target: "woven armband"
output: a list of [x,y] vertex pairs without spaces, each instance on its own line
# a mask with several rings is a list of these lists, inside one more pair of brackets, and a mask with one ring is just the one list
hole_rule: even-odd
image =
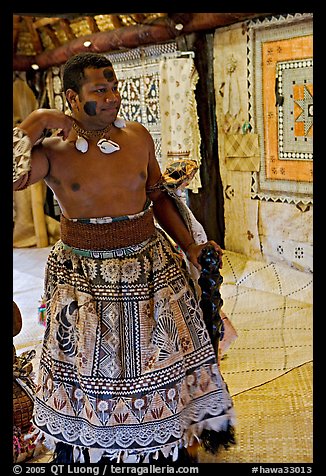
[[16,127],[13,130],[13,182],[15,182],[28,173],[31,169],[31,153],[32,145],[30,140],[27,134],[22,130]]
[[159,180],[154,184],[153,185],[146,188],[146,193],[148,194],[158,190],[165,191],[164,184],[164,180],[162,176],[161,176]]

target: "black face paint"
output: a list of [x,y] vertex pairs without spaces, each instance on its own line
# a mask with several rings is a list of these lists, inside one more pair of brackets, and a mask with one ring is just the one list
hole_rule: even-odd
[[74,183],[71,185],[71,189],[74,191],[78,191],[80,188],[80,184],[78,183]]
[[97,104],[96,101],[87,101],[84,106],[84,110],[87,115],[91,116],[95,116],[96,114],[96,108]]
[[114,74],[112,69],[107,68],[105,69],[104,69],[103,73],[104,77],[108,80],[106,81],[112,82],[114,79]]

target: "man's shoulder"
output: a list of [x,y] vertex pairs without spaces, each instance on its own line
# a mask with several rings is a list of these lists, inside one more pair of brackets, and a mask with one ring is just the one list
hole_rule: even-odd
[[135,131],[138,133],[148,134],[149,132],[145,126],[141,123],[137,121],[126,121],[126,127],[130,130]]
[[138,128],[136,127],[144,128],[144,125],[137,121],[126,121],[126,126],[129,127],[134,127]]

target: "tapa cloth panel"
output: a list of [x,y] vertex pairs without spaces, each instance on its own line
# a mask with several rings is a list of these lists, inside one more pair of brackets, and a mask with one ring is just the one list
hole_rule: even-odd
[[147,455],[160,449],[165,454],[191,442],[195,436],[199,438],[203,429],[225,430],[234,420],[232,400],[217,366],[216,359],[195,293],[179,254],[158,229],[156,235],[137,247],[136,252],[132,247],[111,251],[111,258],[105,259],[86,258],[64,248],[63,243],[59,240],[49,255],[46,271],[45,294],[47,301],[47,322],[39,371],[39,382],[35,397],[34,423],[48,435],[73,445],[90,447],[91,461],[96,462],[104,452],[114,458],[126,453]]
[[[192,58],[176,58],[170,59],[166,58],[160,62],[160,90],[159,101],[161,117],[162,153],[162,169],[164,169],[176,159],[185,158],[195,160],[200,168],[201,158],[200,147],[201,141],[196,104],[195,91],[199,76]],[[199,188],[201,188],[200,174],[197,172],[191,182],[187,187],[194,193],[198,193]]]
[[249,23],[247,49],[249,97],[250,109],[254,114],[255,130],[260,134],[261,166],[258,177],[253,176],[252,189],[252,198],[263,200],[278,200],[283,202],[312,204],[313,198],[313,15],[308,13],[289,15],[266,19],[263,23],[254,21]]
[[243,171],[259,171],[260,165],[260,155],[258,134],[250,133],[248,134],[226,134],[225,137],[224,144],[226,167],[228,170]]

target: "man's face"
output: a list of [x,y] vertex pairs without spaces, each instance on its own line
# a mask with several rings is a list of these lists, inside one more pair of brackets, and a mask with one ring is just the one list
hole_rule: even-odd
[[118,81],[112,67],[99,68],[101,69],[87,68],[85,71],[85,79],[82,85],[80,93],[78,96],[79,104],[79,111],[83,111],[86,116],[91,117],[97,116],[107,123],[114,121],[120,108],[121,100],[120,94],[118,90]]

